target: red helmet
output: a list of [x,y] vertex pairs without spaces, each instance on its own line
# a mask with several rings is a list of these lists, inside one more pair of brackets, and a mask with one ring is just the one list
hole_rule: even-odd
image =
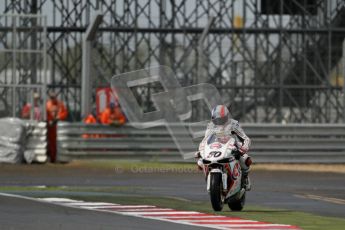
[[223,125],[228,121],[229,117],[229,111],[225,105],[217,105],[212,111],[212,115],[211,119],[214,125]]

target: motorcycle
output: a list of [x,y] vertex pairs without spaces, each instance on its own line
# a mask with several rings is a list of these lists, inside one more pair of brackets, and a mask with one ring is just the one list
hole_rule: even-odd
[[228,204],[229,208],[233,211],[240,211],[243,209],[245,202],[246,192],[240,164],[239,162],[240,154],[236,145],[236,136],[234,135],[221,136],[213,134],[206,139],[200,144],[199,152],[200,150],[200,155],[207,184],[207,190],[210,195],[211,203],[214,211],[221,211],[224,204]]

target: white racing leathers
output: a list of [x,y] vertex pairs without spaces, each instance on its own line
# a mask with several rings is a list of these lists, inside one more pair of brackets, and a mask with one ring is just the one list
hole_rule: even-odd
[[209,136],[213,134],[215,134],[218,136],[224,136],[234,134],[237,136],[237,142],[236,144],[238,148],[241,153],[240,163],[242,170],[244,173],[248,173],[250,168],[249,169],[250,164],[248,164],[249,156],[247,153],[249,149],[251,143],[250,139],[245,133],[239,124],[239,122],[235,120],[231,119],[229,119],[229,120],[226,124],[222,125],[214,125],[212,122],[208,123],[207,130],[206,128],[205,136],[199,147],[199,152],[201,149],[204,141],[206,141]]

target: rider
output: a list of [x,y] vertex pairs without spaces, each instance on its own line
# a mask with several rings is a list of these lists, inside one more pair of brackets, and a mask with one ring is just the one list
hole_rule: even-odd
[[[242,128],[240,127],[239,122],[233,119],[229,119],[230,116],[229,111],[226,106],[222,105],[217,105],[212,111],[211,123],[209,122],[204,138],[200,145],[203,145],[203,143],[210,135],[215,134],[219,134],[228,135],[235,134],[237,138],[236,139],[236,145],[241,156],[239,160],[242,170],[242,174],[244,178],[244,182],[246,190],[250,190],[251,186],[250,181],[248,177],[248,174],[250,170],[250,166],[252,163],[251,157],[247,153],[249,149],[250,143],[251,142],[248,136],[244,132]],[[198,166],[202,168],[203,164],[202,165],[202,160],[200,154],[200,146],[199,151],[195,156],[200,159],[198,161]]]

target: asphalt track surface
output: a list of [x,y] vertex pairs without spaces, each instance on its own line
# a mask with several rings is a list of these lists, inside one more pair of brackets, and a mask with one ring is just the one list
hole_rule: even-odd
[[135,229],[154,230],[162,230],[162,222],[164,225],[164,229],[195,230],[201,228],[192,226],[191,226],[140,218],[109,213],[78,209],[66,207],[19,198],[2,196],[0,194],[0,224],[1,222],[0,229],[5,229],[9,230],[14,229],[23,229],[27,230],[46,229],[52,230],[59,229],[75,229],[96,230],[100,229],[104,230],[109,229],[113,230],[116,229],[131,230]]
[[[193,172],[181,173],[160,172],[150,173],[150,169],[140,168],[134,168],[131,173],[125,172],[118,168],[110,169],[88,168],[73,168],[62,165],[56,166],[32,165],[24,166],[0,165],[0,186],[7,186],[89,186],[93,187],[114,186],[137,187],[136,194],[154,196],[166,196],[207,202],[209,198],[205,188],[205,182],[202,174]],[[278,212],[283,209],[302,211],[321,215],[345,218],[345,202],[333,202],[326,198],[335,198],[341,201],[345,201],[345,191],[344,174],[330,173],[296,172],[284,171],[252,171],[251,176],[254,189],[247,194],[247,204],[272,208]],[[19,199],[0,196],[0,220],[1,226],[8,226],[4,229],[11,229],[11,224],[16,223],[13,229],[19,229],[29,223],[33,230],[40,225],[39,229],[43,229],[47,226],[52,229],[108,229],[135,229],[138,225],[142,229],[162,229],[162,225],[152,220],[120,216],[81,210],[72,210],[68,208]],[[183,226],[170,223],[164,223],[164,229],[196,229],[192,226]]]

